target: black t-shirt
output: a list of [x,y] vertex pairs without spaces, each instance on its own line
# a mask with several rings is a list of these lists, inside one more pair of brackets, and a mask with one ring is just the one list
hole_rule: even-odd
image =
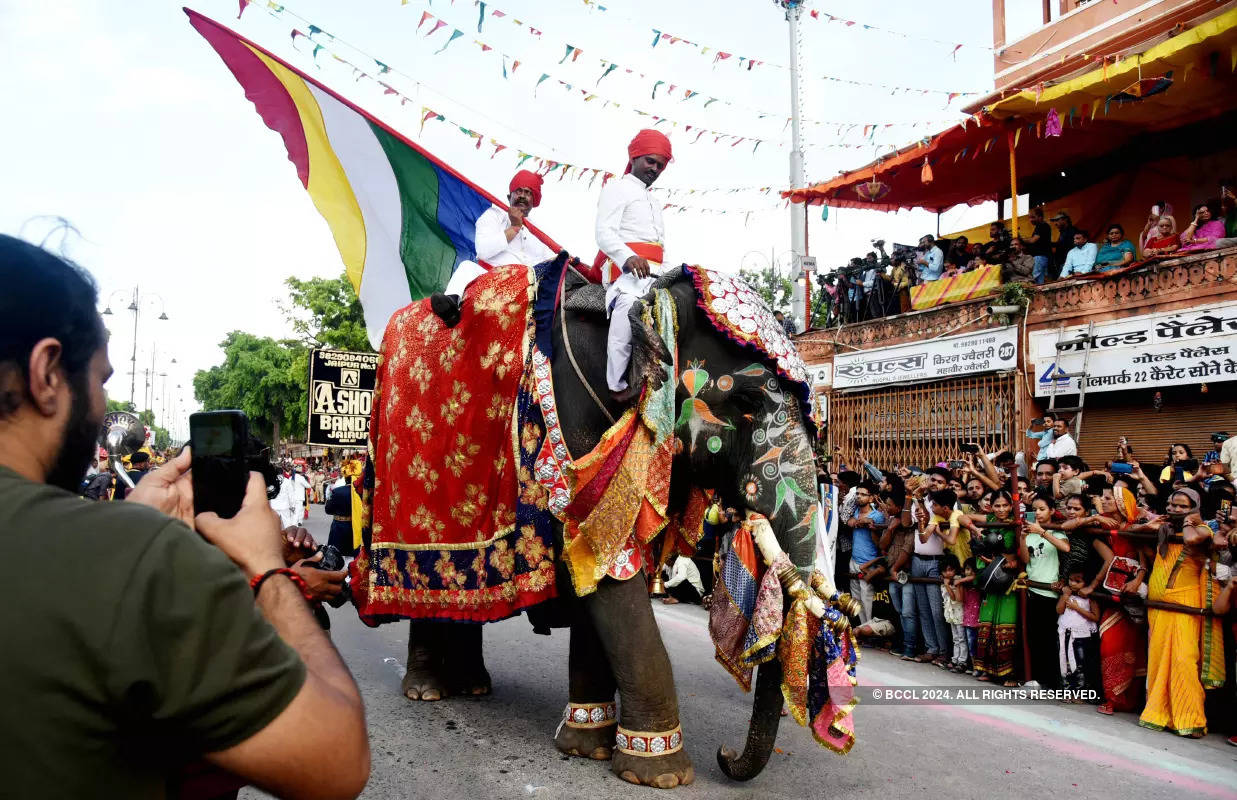
[[260,614],[244,576],[222,553],[180,522],[140,504],[91,503],[55,487],[31,482],[0,466],[0,549],[19,558],[6,577],[6,601],[0,605],[0,668],[5,694],[0,706],[0,766],[5,796],[50,798],[107,797],[163,797],[169,772],[205,753],[227,749],[256,734],[283,711],[300,690],[305,678],[305,665]]
[[[1052,252],[1052,243],[1051,228],[1047,222],[1037,222],[1033,224],[1032,237],[1026,237],[1024,250],[1028,255],[1035,256],[1049,256]],[[1039,236],[1039,240],[1031,243],[1030,239],[1035,236]]]
[[1062,230],[1059,238],[1053,247],[1053,262],[1055,266],[1059,267],[1063,266],[1070,250],[1074,247],[1073,239],[1077,229],[1071,225]]

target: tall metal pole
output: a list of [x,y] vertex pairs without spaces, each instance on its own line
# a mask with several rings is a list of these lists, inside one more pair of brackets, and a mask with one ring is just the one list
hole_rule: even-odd
[[[791,107],[792,147],[790,158],[789,178],[792,189],[806,185],[806,180],[800,132],[800,74],[799,25],[802,8],[801,0],[782,0],[788,23],[790,51]],[[802,210],[791,204],[791,248],[794,253],[794,263],[791,271],[794,281],[794,290],[792,296],[792,315],[803,320],[805,330],[809,321],[801,265],[802,258],[806,253],[806,218]]]
[[133,345],[131,359],[131,380],[130,405],[136,412],[135,397],[136,364],[138,333],[138,321],[140,310],[138,288],[135,286],[131,309],[134,314],[134,324]]

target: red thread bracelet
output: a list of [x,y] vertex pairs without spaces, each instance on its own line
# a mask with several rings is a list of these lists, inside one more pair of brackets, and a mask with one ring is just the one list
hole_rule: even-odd
[[300,592],[307,600],[311,600],[311,593],[307,584],[296,572],[291,569],[286,567],[275,568],[255,577],[250,580],[250,586],[256,598],[264,582],[269,578],[275,575],[280,574],[286,575],[297,587]]

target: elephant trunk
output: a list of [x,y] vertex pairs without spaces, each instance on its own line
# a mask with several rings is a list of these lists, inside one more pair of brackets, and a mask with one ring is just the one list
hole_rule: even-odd
[[737,781],[747,781],[757,776],[767,764],[775,744],[783,703],[781,685],[783,673],[780,661],[775,658],[759,666],[754,693],[752,713],[744,750],[741,755],[724,746],[720,747],[717,754],[718,767],[730,778]]

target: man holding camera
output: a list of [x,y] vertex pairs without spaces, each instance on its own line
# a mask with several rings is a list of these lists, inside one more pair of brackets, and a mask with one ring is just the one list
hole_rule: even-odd
[[123,504],[86,503],[73,494],[93,454],[105,407],[104,383],[111,373],[94,282],[83,270],[33,245],[0,234],[0,409],[0,545],[9,553],[32,553],[40,568],[11,570],[8,601],[0,606],[0,627],[6,639],[0,658],[7,696],[0,708],[0,729],[10,732],[0,753],[6,793],[18,797],[160,797],[182,766],[200,759],[281,797],[358,795],[367,781],[370,761],[362,702],[352,677],[309,611],[299,580],[285,566],[282,535],[259,476],[251,475],[243,507],[231,520],[207,513],[194,518],[189,452],[148,474]]

